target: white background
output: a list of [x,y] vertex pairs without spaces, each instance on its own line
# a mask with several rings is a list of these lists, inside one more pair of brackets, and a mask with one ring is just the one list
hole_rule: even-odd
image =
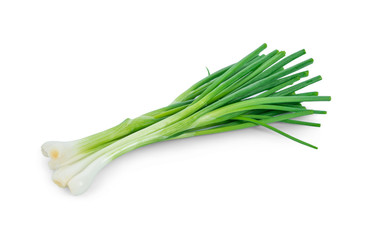
[[[282,239],[375,239],[375,166],[373,153],[374,117],[374,8],[369,1],[189,1],[185,3],[173,1],[0,1],[0,104],[1,108],[0,239]],[[40,145],[47,140],[73,140],[113,126],[127,117],[134,117],[169,103],[181,92],[206,75],[205,65],[213,71],[238,60],[264,42],[268,43],[267,52],[277,48],[292,53],[303,48],[315,61],[309,68],[311,76],[322,75],[324,80],[306,89],[333,96],[331,102],[307,104],[312,108],[328,110],[328,115],[311,116],[304,119],[323,123],[321,128],[275,124],[285,131],[319,146],[319,150],[310,149],[260,127],[233,132],[155,144],[131,152],[113,162],[100,173],[91,188],[83,195],[76,197],[52,183],[46,160],[40,153]]]

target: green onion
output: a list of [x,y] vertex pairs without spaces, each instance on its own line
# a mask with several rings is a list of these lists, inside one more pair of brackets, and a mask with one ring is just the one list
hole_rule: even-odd
[[319,127],[318,123],[297,120],[293,118],[315,114],[325,114],[325,111],[308,109],[301,104],[305,102],[324,101],[330,101],[330,96],[318,96],[317,92],[296,93],[296,91],[323,79],[319,76],[296,84],[300,79],[308,76],[308,71],[296,72],[313,63],[312,58],[285,68],[285,66],[306,53],[304,49],[288,56],[282,51],[275,50],[267,54],[260,54],[266,47],[265,43],[238,62],[212,73],[207,68],[208,76],[197,82],[177,97],[171,104],[133,119],[127,119],[112,128],[85,138],[69,142],[48,142],[42,145],[42,153],[51,159],[49,163],[50,168],[55,170],[52,177],[54,182],[61,187],[68,187],[74,195],[86,192],[97,173],[111,161],[128,152],[140,147],[157,142],[236,130],[257,126],[265,127],[301,144],[313,148],[318,148],[313,145],[296,138],[270,125],[275,122],[308,126]]

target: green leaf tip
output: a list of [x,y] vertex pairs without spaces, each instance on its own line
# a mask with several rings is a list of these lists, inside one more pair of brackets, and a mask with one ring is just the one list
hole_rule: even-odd
[[316,114],[327,114],[327,111],[319,110],[313,110],[313,113]]
[[207,71],[209,77],[211,74],[209,70],[208,67],[205,67]]
[[254,51],[259,50],[260,52],[267,48],[267,44],[265,43],[264,43],[258,47],[258,48]]

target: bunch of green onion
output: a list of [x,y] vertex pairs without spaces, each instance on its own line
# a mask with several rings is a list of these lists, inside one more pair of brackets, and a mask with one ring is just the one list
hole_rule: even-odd
[[267,128],[295,141],[310,147],[317,148],[312,145],[291,136],[268,124],[278,122],[319,127],[321,124],[297,120],[293,118],[314,114],[325,114],[325,111],[307,109],[300,103],[314,101],[330,101],[330,96],[318,96],[317,92],[295,93],[297,91],[322,79],[319,75],[303,82],[299,80],[308,76],[308,71],[298,71],[313,63],[313,59],[309,59],[286,68],[285,65],[305,54],[305,50],[301,50],[288,56],[282,51],[275,50],[267,54],[260,54],[268,45],[263,44],[238,62],[209,75],[193,85],[179,96],[168,106],[149,112],[133,119],[126,119],[115,127],[78,140],[67,142],[61,142],[53,141],[44,143],[41,150],[45,156],[50,158],[49,167],[54,170],[52,178],[59,187],[68,187],[73,194],[77,195],[86,191],[99,171],[114,159],[134,149],[157,142],[223,132],[247,128],[259,125]]

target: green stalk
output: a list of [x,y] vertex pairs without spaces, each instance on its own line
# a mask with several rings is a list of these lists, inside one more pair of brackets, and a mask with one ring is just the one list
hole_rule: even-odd
[[177,97],[172,103],[172,104],[181,102],[185,101],[185,98],[189,95],[195,90],[206,84],[207,84],[214,79],[218,77],[224,73],[234,65],[230,65],[226,67],[219,70],[214,73],[209,75],[193,85]]
[[[226,86],[227,86],[239,79],[238,74],[237,77],[228,78],[231,76],[239,69],[249,61],[252,59],[265,49],[268,46],[265,44],[263,44],[251,53],[249,54],[237,63],[235,64],[222,75],[215,80],[211,85],[211,86],[206,89],[195,101],[196,102],[200,101],[201,99],[207,95],[215,95],[212,93],[215,88],[215,94],[216,94],[224,89],[226,87],[221,86],[220,91],[216,90],[218,89],[217,87],[226,80],[228,79]],[[230,79],[231,80],[229,84],[227,83]]]
[[269,76],[277,72],[278,69],[282,68],[287,64],[305,54],[307,52],[303,49],[286,57],[263,72],[256,77],[253,81],[257,81],[258,80]]
[[[213,104],[208,107],[204,109],[205,115],[203,118],[199,119],[200,120],[194,124],[201,124],[201,122],[209,121],[231,113],[251,110],[256,109],[268,109],[279,110],[288,109],[288,107],[284,107],[275,105],[265,105],[268,104],[293,103],[296,103],[308,101],[330,101],[330,97],[320,96],[287,96],[285,97],[277,97],[255,98],[251,99],[231,104],[218,109],[211,107],[215,104]],[[289,111],[296,111],[294,110],[286,110]]]
[[[276,111],[272,111],[276,113],[277,114],[265,115],[258,115],[254,114],[252,115],[250,114],[246,115],[246,114],[238,116],[238,117],[233,118],[234,120],[239,119],[242,117],[252,118],[255,119],[259,120],[266,119],[270,118],[276,115],[277,115],[278,112]],[[305,121],[293,120],[287,119],[289,120],[283,120],[279,122],[282,122],[292,124],[302,125],[316,127],[320,127],[320,124],[318,123],[309,122]],[[272,113],[271,110],[270,112]]]
[[301,89],[307,86],[317,82],[323,79],[322,78],[321,76],[317,76],[315,77],[300,83],[292,86],[279,92],[273,94],[272,96],[284,96]]
[[242,117],[241,121],[242,120],[243,120],[247,121],[260,125],[269,129],[286,137],[301,144],[305,145],[312,148],[317,149],[317,147],[301,140],[290,135],[274,127],[262,122],[263,121],[258,121],[254,119],[250,118]]
[[[249,61],[240,68],[235,74],[243,74],[243,73],[247,74],[252,72],[252,69],[255,69],[265,61],[268,59],[269,55],[265,56],[266,55],[260,55],[262,56],[257,56],[250,61]],[[183,98],[184,101],[189,100],[191,100],[195,98],[199,95],[203,93],[208,86],[213,82],[211,81],[216,79],[212,79],[212,80],[197,88],[196,89],[191,91],[187,96]],[[232,77],[234,75],[233,73]]]
[[308,92],[295,94],[294,96],[318,96],[319,94],[319,93],[315,91],[316,92]]
[[242,86],[248,82],[267,68],[285,56],[285,52],[279,52],[276,50],[272,52],[268,55],[269,59],[265,58],[263,61],[262,65],[261,65],[254,71],[236,83],[226,88],[218,94],[211,100],[212,102],[217,100],[228,94],[233,91],[240,88]]
[[[186,131],[175,137],[172,139],[178,139],[187,138],[195,136],[198,136],[212,134],[226,132],[230,131],[243,129],[255,126],[257,126],[258,125],[252,122],[241,123],[243,122],[238,122],[235,124],[225,124],[216,128],[206,129],[198,131]],[[264,123],[270,123],[277,122],[293,118],[309,115],[314,114],[314,112],[312,111],[300,111],[300,112],[285,114],[271,118],[266,119],[261,121]]]

